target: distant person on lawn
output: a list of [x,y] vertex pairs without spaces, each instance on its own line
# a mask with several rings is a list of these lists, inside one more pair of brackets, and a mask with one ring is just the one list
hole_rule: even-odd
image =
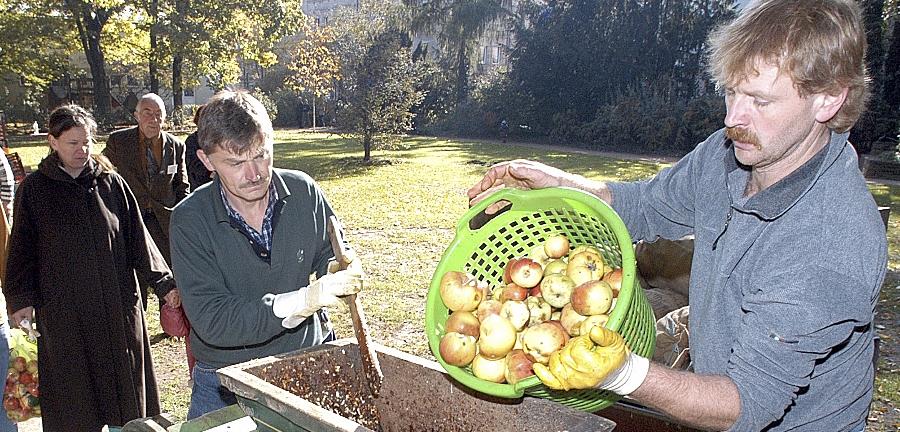
[[48,138],[51,152],[20,185],[15,202],[16,219],[12,230],[4,291],[14,325],[21,325],[25,319],[37,323],[42,422],[45,431],[78,432],[97,432],[105,425],[120,426],[133,419],[159,414],[160,407],[139,285],[139,280],[160,292],[170,290],[174,284],[170,271],[143,224],[138,203],[124,180],[102,156],[92,155],[96,124],[90,113],[76,105],[65,105],[50,113]]
[[[467,193],[474,204],[500,187],[541,188],[565,185],[591,192],[611,205],[622,218],[634,240],[675,239],[691,234],[695,235],[689,291],[691,372],[675,370],[622,350],[621,367],[604,368],[595,387],[608,390],[658,410],[678,420],[703,429],[741,431],[864,431],[873,394],[874,311],[885,275],[888,251],[883,222],[858,166],[857,154],[847,137],[864,109],[867,96],[866,35],[858,2],[850,0],[764,0],[749,3],[736,19],[711,33],[709,71],[725,95],[724,128],[712,134],[684,158],[645,182],[603,183],[532,161],[512,161],[496,165]],[[552,376],[565,380],[565,367]]]
[[[172,219],[171,242],[174,270],[183,298],[183,306],[192,325],[191,346],[197,359],[188,418],[192,419],[236,402],[234,394],[222,386],[215,372],[218,368],[316,345],[335,338],[324,307],[338,304],[338,298],[361,290],[363,273],[358,259],[346,270],[328,274],[329,262],[335,255],[326,232],[327,221],[334,213],[318,185],[304,172],[273,168],[274,132],[268,115],[261,103],[246,92],[223,91],[215,95],[205,106],[199,122],[199,159],[216,175],[212,183],[197,190],[175,208]],[[318,277],[310,283],[313,273]]]

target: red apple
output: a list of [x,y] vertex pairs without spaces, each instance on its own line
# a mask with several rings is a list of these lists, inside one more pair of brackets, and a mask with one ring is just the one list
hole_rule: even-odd
[[546,322],[548,323],[555,326],[556,326],[562,331],[563,337],[563,345],[565,345],[570,339],[570,337],[563,326],[562,325],[557,319],[552,319]]
[[514,347],[517,335],[517,331],[514,325],[507,319],[499,315],[490,315],[481,323],[480,330],[480,335],[478,342],[479,354],[492,359],[502,359]]
[[513,283],[525,288],[531,288],[539,284],[543,275],[543,269],[539,263],[529,258],[522,258],[510,263],[510,277]]
[[532,366],[534,362],[534,358],[520,349],[515,349],[506,355],[505,359],[506,363],[505,378],[506,382],[510,384],[515,384],[519,381],[530,376],[534,375]]
[[569,303],[562,309],[559,321],[570,336],[576,336],[580,335],[580,325],[587,317],[580,314],[575,311]]
[[567,275],[561,274],[552,274],[546,276],[541,283],[541,294],[545,301],[555,308],[561,308],[570,302],[571,294],[576,284]]
[[468,365],[472,361],[476,354],[476,349],[477,343],[474,337],[455,332],[450,332],[442,336],[439,347],[439,352],[442,359],[448,364],[461,367]]
[[476,316],[479,322],[483,322],[487,316],[492,315],[499,315],[502,307],[502,303],[498,300],[492,299],[486,299],[480,303],[476,311]]
[[459,271],[449,271],[442,276],[440,287],[440,293],[443,303],[452,311],[474,311],[483,298],[484,293],[481,287],[479,287],[473,276]]
[[621,267],[620,269],[615,269],[605,275],[603,279],[605,281],[611,286],[613,293],[613,297],[617,298],[621,289],[622,279],[623,276]]
[[26,367],[27,371],[33,374],[37,372],[38,370],[38,365],[37,360],[29,360],[27,363]]
[[500,295],[500,301],[504,302],[508,300],[514,300],[523,301],[528,296],[529,290],[514,283],[510,283],[503,288]]
[[505,382],[506,362],[505,355],[499,358],[490,358],[486,357],[481,354],[476,355],[471,364],[472,372],[476,377],[490,382],[501,383]]
[[513,267],[515,263],[522,258],[513,258],[508,261],[504,271],[503,277],[503,281],[504,285],[507,284],[512,283],[511,273]]
[[542,286],[538,285],[529,290],[528,295],[531,297],[540,297],[542,296],[541,287]]
[[517,331],[521,331],[528,324],[530,317],[530,312],[528,307],[524,301],[514,300],[510,300],[503,303],[501,310],[500,315],[510,321]]
[[448,333],[455,332],[471,336],[477,338],[479,334],[480,321],[472,312],[460,311],[452,312],[445,323],[445,331]]
[[578,285],[591,280],[600,280],[606,272],[605,262],[603,258],[599,253],[595,253],[591,251],[583,251],[571,256],[568,261],[566,274]]
[[35,382],[33,377],[31,373],[26,372],[22,372],[19,376],[19,383],[27,385]]
[[612,289],[607,282],[598,280],[592,280],[576,286],[572,292],[571,299],[572,308],[579,314],[587,316],[603,314],[608,312],[612,303],[613,297]]
[[523,339],[524,351],[531,355],[538,362],[545,364],[549,361],[550,354],[559,349],[564,345],[568,337],[566,332],[561,325],[548,321],[526,329],[523,333]]
[[569,240],[563,235],[556,235],[549,238],[545,241],[543,246],[546,255],[551,258],[556,259],[566,256],[569,252],[570,246]]

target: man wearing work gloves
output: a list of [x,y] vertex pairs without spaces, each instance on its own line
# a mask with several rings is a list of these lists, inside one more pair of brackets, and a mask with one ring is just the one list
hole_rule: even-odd
[[[192,419],[236,402],[234,395],[221,385],[214,371],[222,367],[319,344],[335,338],[323,307],[335,305],[340,297],[361,290],[363,274],[359,260],[352,261],[348,269],[328,274],[327,269],[334,254],[326,230],[326,222],[333,212],[319,187],[307,174],[298,171],[273,169],[273,129],[265,108],[247,92],[221,91],[208,102],[198,125],[199,145],[198,155],[208,169],[216,173],[214,181],[199,188],[174,209],[170,233],[173,264],[185,311],[192,325],[191,342],[197,361],[188,418]],[[312,274],[319,275],[315,282],[309,282]]]
[[681,421],[704,429],[750,431],[863,431],[873,391],[874,309],[885,273],[887,252],[883,223],[858,167],[856,152],[846,137],[863,110],[868,90],[864,60],[866,38],[858,5],[853,0],[764,0],[749,4],[734,21],[714,31],[709,40],[711,74],[724,93],[726,105],[725,129],[714,133],[685,157],[647,182],[605,184],[528,160],[496,164],[468,194],[474,204],[503,186],[531,188],[566,186],[589,191],[614,206],[635,240],[695,236],[689,298],[691,346],[694,373],[673,370],[621,350],[600,331],[574,342],[585,348],[610,353],[601,365],[584,373],[595,378],[569,382],[572,365],[549,367],[548,385],[604,388],[629,397]]

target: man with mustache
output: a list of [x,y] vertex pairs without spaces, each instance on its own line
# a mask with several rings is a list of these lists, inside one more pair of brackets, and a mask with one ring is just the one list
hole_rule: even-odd
[[[199,157],[208,170],[216,173],[214,180],[202,186],[176,207],[172,217],[171,244],[174,270],[182,296],[184,309],[191,323],[191,346],[197,361],[193,371],[193,386],[188,419],[237,403],[234,394],[222,386],[215,372],[218,368],[315,345],[335,338],[324,308],[338,303],[338,297],[359,292],[363,275],[359,260],[353,260],[347,270],[329,273],[328,265],[335,255],[326,232],[327,221],[334,213],[318,185],[304,172],[273,168],[274,131],[266,111],[259,101],[246,92],[221,91],[205,105],[198,125]],[[318,275],[314,282],[309,282],[312,274]]]
[[473,204],[500,187],[536,188],[566,186],[589,191],[611,204],[622,218],[635,240],[695,236],[689,299],[692,372],[672,370],[632,354],[598,386],[629,397],[685,423],[705,429],[752,431],[764,430],[863,431],[873,391],[874,310],[885,273],[887,252],[884,226],[858,167],[856,152],[846,137],[863,110],[867,95],[864,30],[858,5],[850,0],[765,0],[749,4],[734,21],[719,28],[709,36],[710,72],[726,96],[725,129],[714,133],[684,158],[646,182],[602,183],[531,161],[512,161],[495,165],[468,193]]

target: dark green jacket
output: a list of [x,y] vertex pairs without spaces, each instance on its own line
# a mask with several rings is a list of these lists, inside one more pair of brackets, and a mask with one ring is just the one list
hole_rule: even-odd
[[293,329],[287,330],[281,326],[282,319],[275,317],[270,306],[263,304],[262,297],[268,293],[277,294],[289,292],[308,285],[311,273],[325,274],[328,260],[334,256],[326,231],[326,221],[333,211],[315,182],[306,173],[276,169],[272,177],[279,199],[273,221],[273,242],[270,264],[259,258],[245,235],[232,226],[220,196],[218,179],[198,189],[176,207],[173,213],[170,233],[173,268],[182,297],[185,311],[192,325],[191,346],[198,361],[218,368],[258,358],[282,353],[321,343],[331,325],[322,322],[321,314],[315,314]]

